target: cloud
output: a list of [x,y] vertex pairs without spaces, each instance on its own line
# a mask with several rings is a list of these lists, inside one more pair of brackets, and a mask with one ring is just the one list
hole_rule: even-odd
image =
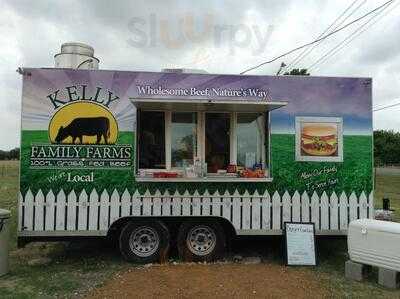
[[[73,1],[7,1],[2,2],[0,13],[0,31],[3,41],[0,51],[0,86],[2,93],[0,104],[0,119],[5,123],[0,128],[0,148],[11,148],[19,145],[21,78],[15,71],[18,66],[43,67],[53,67],[53,56],[59,51],[61,43],[69,41],[82,41],[95,47],[95,55],[100,58],[100,68],[107,69],[156,71],[164,67],[189,67],[202,68],[212,73],[238,73],[248,67],[271,58],[316,37],[348,6],[347,2],[308,0],[301,3],[297,1],[189,1]],[[397,38],[400,27],[399,8],[396,8],[320,68],[313,71],[312,75],[364,77],[372,77],[374,82],[374,103],[384,105],[400,97],[396,87],[399,85],[400,49]],[[181,32],[190,28],[179,23],[181,19],[190,18],[194,20],[194,33],[201,33],[205,27],[208,14],[212,16],[212,33],[196,41],[187,38],[181,47],[175,48],[169,47],[161,37],[164,31],[174,41]],[[295,67],[307,67],[351,32],[353,27],[325,41]],[[375,117],[375,128],[400,129],[400,123],[394,115],[394,109],[377,113]],[[290,62],[298,53],[256,70],[251,74],[274,75],[282,61]],[[141,47],[134,46],[128,41],[140,38],[140,34],[129,26],[131,20],[139,20],[135,27],[147,36],[147,44]],[[384,1],[366,3],[353,17],[360,16]],[[259,36],[266,37],[270,31],[264,47],[257,51],[262,41]],[[218,38],[215,33],[215,28],[226,28]],[[155,45],[149,43],[155,30]],[[155,27],[151,24],[153,16],[156,20]],[[260,32],[257,38],[256,29]]]

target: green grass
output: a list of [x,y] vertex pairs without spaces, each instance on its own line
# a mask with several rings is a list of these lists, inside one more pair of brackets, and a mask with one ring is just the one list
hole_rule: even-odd
[[391,209],[394,209],[394,216],[396,221],[400,222],[400,169],[387,169],[377,168],[376,171],[375,194],[375,208],[382,208],[382,199],[385,197],[390,199]]
[[[71,297],[75,294],[94,287],[106,280],[115,272],[125,268],[127,264],[122,261],[116,249],[103,242],[87,242],[68,245],[61,243],[29,243],[25,249],[17,249],[17,202],[19,161],[0,161],[0,208],[11,210],[12,216],[10,224],[11,237],[10,244],[11,249],[10,260],[10,273],[0,278],[0,298],[35,298],[58,297]],[[43,257],[48,257],[53,260],[48,266],[30,266],[26,263],[30,260]]]
[[[37,192],[40,188],[44,193],[48,192],[50,188],[55,192],[58,192],[61,188],[68,192],[73,189],[79,192],[86,187],[86,192],[91,192],[92,189],[102,190],[105,188],[112,192],[114,188],[122,192],[126,188],[130,189],[133,188],[134,180],[134,175],[133,168],[129,168],[122,170],[95,170],[95,180],[93,183],[89,184],[83,182],[75,183],[65,183],[65,179],[60,179],[50,184],[49,183],[48,178],[54,175],[56,176],[65,172],[65,169],[55,170],[29,169],[29,157],[31,149],[31,143],[48,143],[47,131],[22,131],[21,162],[21,189],[23,193],[27,191],[29,187],[33,192]],[[134,134],[129,132],[120,132],[117,143],[122,144],[133,144]],[[87,174],[94,170],[92,170],[70,170],[71,176],[78,174]]]
[[400,290],[390,290],[380,286],[378,283],[378,277],[377,268],[371,268],[372,271],[367,274],[366,279],[362,282],[357,282],[348,280],[344,277],[345,263],[348,259],[347,248],[347,243],[345,238],[329,237],[321,237],[317,239],[317,248],[319,260],[319,266],[313,269],[317,278],[329,292],[332,298],[400,298]]
[[[74,244],[54,243],[29,243],[25,249],[17,249],[17,205],[19,161],[0,161],[0,208],[11,210],[12,216],[10,224],[11,237],[10,244],[11,249],[10,260],[10,273],[0,279],[0,298],[37,298],[60,297],[73,297],[100,284],[109,278],[116,272],[130,266],[123,261],[114,245],[98,241],[82,242]],[[48,256],[52,261],[49,265],[39,266],[29,266],[27,261]]]
[[[16,211],[18,187],[18,162],[0,162],[0,207],[10,209],[12,213],[11,224],[11,272],[5,276],[0,278],[0,298],[25,298],[74,297],[83,295],[91,289],[101,284],[117,272],[126,269],[131,266],[122,261],[116,249],[104,243],[90,241],[67,245],[63,243],[33,243],[22,249],[16,249],[16,231],[17,215]],[[348,258],[345,238],[327,238],[319,238],[317,244],[319,259],[319,265],[315,268],[309,268],[324,287],[328,289],[333,298],[395,298],[400,297],[400,291],[393,291],[387,290],[377,285],[376,271],[372,272],[365,283],[360,283],[349,281],[344,278],[344,263]],[[392,207],[397,209],[396,214],[399,218],[400,206],[400,173],[393,175],[380,172],[377,176],[376,183],[376,201],[378,206],[384,193],[390,195]],[[282,243],[277,239],[277,244],[272,242],[267,245],[275,253],[272,257],[275,263],[282,263],[282,249],[278,245]],[[28,266],[27,261],[39,257],[49,257],[53,260],[48,266]],[[7,171],[1,172],[1,169],[7,167]],[[260,247],[265,250],[265,242]]]
[[[174,192],[177,190],[182,193],[187,190],[192,194],[196,189],[201,193],[207,190],[213,193],[218,190],[221,194],[228,190],[231,194],[237,189],[241,194],[248,190],[251,194],[256,190],[263,194],[266,188],[272,193],[277,191],[282,194],[286,191],[293,193],[298,190],[301,194],[304,190],[310,193],[314,191],[320,194],[325,190],[329,195],[333,190],[340,194],[343,190],[348,193],[355,191],[358,195],[363,191],[369,193],[372,188],[372,153],[372,138],[368,136],[344,136],[344,163],[295,162],[295,152],[294,135],[278,134],[273,134],[271,138],[272,174],[273,183],[156,183],[135,183],[133,170],[95,170],[95,182],[90,184],[81,183],[67,184],[61,179],[49,185],[47,177],[59,174],[65,170],[29,170],[29,164],[30,146],[32,142],[39,143],[48,143],[48,137],[46,131],[22,131],[22,163],[21,186],[22,192],[26,192],[28,188],[35,192],[40,189],[46,193],[51,187],[55,193],[62,188],[68,192],[72,189],[79,193],[84,187],[89,194],[93,188],[101,191],[105,188],[111,193],[115,187],[120,193],[126,188],[131,192],[138,188],[140,192],[145,192],[148,188],[152,193],[157,190]],[[310,173],[332,167],[336,169],[336,173],[323,174],[306,179],[301,178],[302,173]],[[134,137],[132,133],[120,131],[118,143],[133,144]],[[90,171],[75,170],[69,171],[72,175],[86,173]],[[322,187],[325,182],[327,186]]]
[[[344,136],[344,142],[343,151],[344,155],[343,162],[327,163],[329,162],[295,162],[295,144],[294,135],[274,134],[271,139],[272,155],[272,173],[274,181],[273,188],[280,191],[287,190],[291,193],[295,191],[303,192],[304,191],[311,192],[315,191],[320,194],[324,191],[330,193],[333,191],[340,194],[343,190],[348,193],[353,191],[359,194],[363,191],[369,193],[372,188],[372,138],[369,136]],[[315,171],[332,168],[336,168],[337,172],[325,173],[305,179],[301,178],[303,173],[312,173]],[[336,183],[331,185],[323,186],[324,182],[334,182],[337,179]],[[321,187],[317,186],[322,183]]]
[[11,247],[13,250],[16,246],[17,234],[16,236],[17,226],[17,200],[18,188],[19,166],[19,161],[0,161],[0,208],[10,210],[12,215],[10,226],[11,233]]
[[[45,244],[35,243],[29,244],[25,249],[14,250],[11,255],[11,272],[5,276],[0,278],[0,298],[34,298],[57,297],[71,297],[77,293],[81,293],[99,285],[117,271],[124,269],[127,265],[122,261],[117,253],[109,248],[104,248],[104,243],[93,242],[74,247],[70,245],[67,248],[63,243]],[[49,265],[28,266],[28,261],[37,258],[45,257],[53,259]]]

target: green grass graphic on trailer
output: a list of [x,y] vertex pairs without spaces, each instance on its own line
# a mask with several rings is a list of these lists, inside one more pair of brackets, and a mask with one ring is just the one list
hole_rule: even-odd
[[[48,135],[46,131],[23,131],[23,138],[21,162],[21,191],[25,193],[29,187],[34,192],[40,189],[45,193],[51,188],[55,192],[63,188],[65,192],[74,189],[78,193],[84,188],[89,192],[94,188],[98,190],[107,189],[110,193],[115,189],[122,192],[125,188],[131,192],[138,188],[142,193],[147,189],[153,191],[158,190],[163,191],[167,189],[172,192],[176,190],[183,192],[187,190],[192,193],[196,190],[213,192],[217,191],[222,192],[228,190],[231,194],[237,189],[242,193],[246,190],[252,193],[256,190],[261,193],[265,187],[272,192],[276,190],[281,193],[285,191],[293,192],[314,191],[318,193],[335,191],[336,193],[353,191],[359,194],[363,191],[367,193],[371,192],[372,158],[370,150],[372,145],[372,138],[368,136],[344,136],[344,162],[340,163],[298,162],[294,160],[295,154],[294,135],[284,134],[272,134],[271,139],[273,183],[267,183],[146,183],[136,184],[134,177],[134,170],[114,170],[110,169],[104,170],[96,169],[96,180],[88,186],[84,183],[75,183],[69,185],[65,183],[65,170],[50,170],[46,169],[38,170],[29,170],[29,164],[30,146],[32,142],[39,143],[48,143]],[[134,144],[134,133],[128,132],[119,132],[118,144]],[[68,170],[72,175],[82,173],[82,170]],[[83,171],[89,173],[90,169]]]

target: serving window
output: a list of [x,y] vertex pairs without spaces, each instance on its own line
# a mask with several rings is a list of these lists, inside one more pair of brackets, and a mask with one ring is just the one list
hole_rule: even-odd
[[203,106],[198,103],[194,105],[168,105],[164,103],[150,101],[143,105],[137,104],[137,177],[137,181],[271,181],[268,161],[269,151],[269,130],[268,123],[269,111],[262,109],[258,102],[251,110],[235,103],[212,107],[208,105]]

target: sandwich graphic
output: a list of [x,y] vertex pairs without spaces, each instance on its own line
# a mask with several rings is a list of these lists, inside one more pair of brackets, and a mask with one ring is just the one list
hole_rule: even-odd
[[305,155],[314,156],[337,156],[338,140],[338,132],[336,124],[331,124],[313,123],[311,124],[303,124],[301,132],[301,149]]

